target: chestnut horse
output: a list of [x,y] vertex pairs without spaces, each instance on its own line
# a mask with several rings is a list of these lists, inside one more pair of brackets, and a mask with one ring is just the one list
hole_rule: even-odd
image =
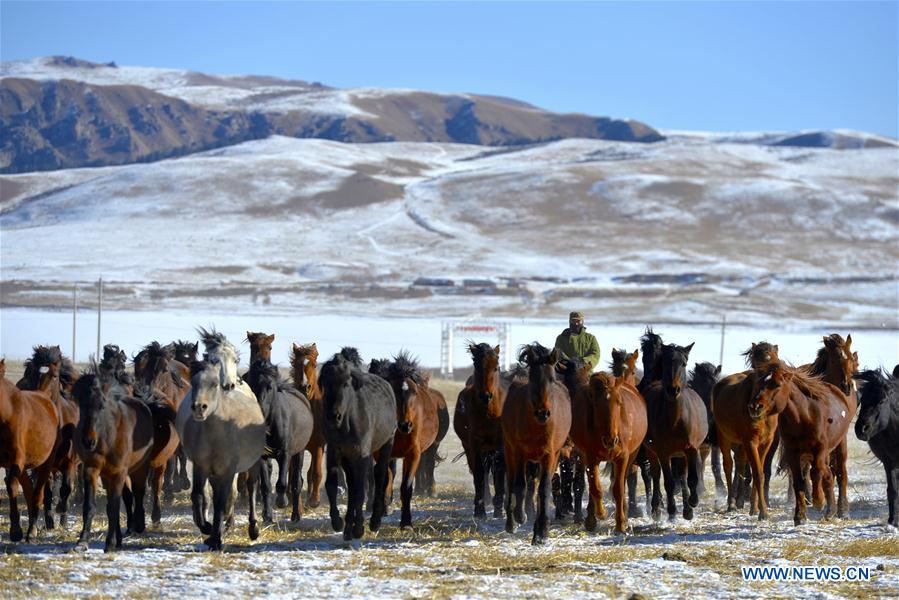
[[[440,412],[447,412],[445,400],[440,392],[430,389],[417,361],[405,351],[401,351],[394,359],[388,370],[388,382],[392,388],[396,404],[397,428],[390,457],[394,459],[403,459],[403,469],[401,485],[401,527],[411,526],[411,498],[413,490],[413,478],[417,472],[422,455],[440,442],[439,435],[441,424]],[[392,488],[396,463],[391,460],[386,489],[388,493]]]
[[107,509],[108,524],[104,552],[122,549],[122,534],[120,520],[120,503],[125,502],[128,528],[140,534],[144,529],[143,496],[147,480],[148,464],[154,445],[154,419],[150,408],[139,400],[125,396],[111,397],[104,393],[99,377],[92,373],[85,373],[75,384],[73,395],[79,405],[80,417],[74,440],[76,450],[83,463],[84,495],[82,530],[76,545],[76,549],[87,550],[90,537],[98,476],[107,492]]
[[[515,379],[509,388],[501,419],[504,443],[507,494],[505,503],[507,532],[514,532],[516,523],[524,523],[523,506],[527,463],[538,464],[538,503],[531,544],[542,544],[548,535],[548,502],[550,494],[550,480],[557,467],[560,453],[568,438],[571,426],[571,405],[568,390],[556,380],[555,367],[560,358],[559,350],[550,350],[535,342],[523,347],[518,359],[528,366],[528,379],[524,381]],[[515,510],[511,510],[513,492],[515,496]]]
[[623,349],[616,349],[612,348],[612,359],[609,365],[613,376],[634,387],[638,384],[636,363],[640,355],[638,348],[632,354]]
[[625,490],[625,480],[631,466],[646,436],[647,428],[647,411],[646,402],[633,385],[625,382],[623,378],[604,373],[594,373],[587,384],[579,387],[572,408],[571,438],[585,463],[590,497],[588,504],[585,528],[589,531],[595,530],[597,519],[606,517],[602,501],[602,490],[599,475],[599,461],[609,461],[614,465],[612,491],[616,503],[615,528],[617,532],[624,533],[627,525]]
[[810,456],[813,503],[817,509],[823,509],[826,495],[825,519],[830,516],[834,505],[833,490],[833,477],[828,459],[832,452],[836,451],[833,458],[837,470],[844,474],[839,481],[841,506],[837,510],[842,509],[849,478],[845,475],[847,455],[844,449],[846,436],[856,412],[856,403],[835,386],[808,375],[803,370],[781,365],[793,376],[789,384],[789,400],[779,419],[779,430],[785,458],[792,476],[796,499],[794,522],[797,526],[807,519],[802,460],[803,456]]
[[462,444],[468,466],[473,478],[474,492],[474,517],[486,518],[485,497],[488,493],[488,474],[493,471],[494,493],[492,500],[495,518],[501,517],[505,490],[505,462],[502,455],[503,441],[501,418],[508,388],[509,381],[501,377],[499,364],[500,346],[493,347],[485,343],[469,343],[468,349],[473,361],[474,373],[458,396],[453,417],[453,428]]
[[[699,482],[702,465],[700,450],[708,433],[708,420],[705,406],[698,394],[687,386],[686,366],[693,343],[685,347],[669,344],[663,345],[661,356],[661,379],[653,382],[644,388],[644,397],[647,403],[649,423],[646,445],[650,452],[656,456],[664,478],[669,519],[673,519],[676,513],[675,492],[675,473],[672,469],[672,458],[678,456],[686,457],[687,485],[681,484],[684,497],[683,517],[689,521],[699,500]],[[658,467],[653,467],[653,512],[657,513],[660,500],[658,489]]]
[[[46,485],[49,480],[53,464],[54,453],[58,439],[59,417],[55,405],[50,397],[49,388],[58,375],[58,363],[43,367],[36,391],[22,391],[5,377],[6,371],[5,359],[0,359],[0,467],[6,468],[6,485],[10,507],[10,540],[18,543],[23,537],[17,500],[19,484],[24,490],[29,522],[25,538],[28,542],[35,528]],[[33,468],[34,483],[26,472]]]
[[[180,374],[185,366],[174,360],[174,354],[170,346],[163,346],[154,341],[141,350],[134,359],[135,377],[135,388],[139,397],[148,404],[160,404],[168,409],[154,411],[154,447],[149,465],[152,500],[151,518],[154,524],[158,524],[161,519],[159,496],[164,477],[174,470],[168,468],[170,463],[174,464],[176,453],[180,445],[180,439],[176,430],[175,419],[183,399],[189,391],[190,385]],[[169,485],[165,496],[169,502],[172,498],[173,486]]]
[[295,387],[305,395],[310,404],[313,417],[313,427],[312,434],[306,447],[311,456],[311,462],[307,474],[307,481],[308,493],[306,504],[312,508],[319,506],[321,499],[321,486],[323,478],[323,462],[325,446],[324,426],[322,402],[322,393],[318,384],[317,359],[319,355],[315,343],[299,346],[293,343],[290,359],[292,380]]
[[727,510],[732,511],[736,506],[732,477],[733,462],[731,453],[732,445],[738,444],[743,457],[748,459],[752,474],[752,491],[750,514],[758,513],[759,520],[768,519],[768,508],[765,493],[766,474],[764,467],[777,433],[779,415],[787,405],[792,374],[783,369],[777,361],[760,369],[754,370],[736,381],[719,382],[712,390],[712,408],[718,443],[723,453],[727,492]]
[[[62,526],[66,526],[69,499],[76,476],[79,459],[75,451],[73,439],[79,418],[78,405],[70,399],[70,392],[78,376],[70,360],[62,355],[59,346],[36,346],[33,350],[33,355],[25,364],[25,373],[16,385],[20,389],[33,391],[39,389],[44,367],[50,368],[56,365],[52,372],[57,373],[47,389],[60,417],[59,439],[54,453],[53,472],[61,473],[61,483],[59,491],[59,499],[56,509]],[[48,529],[52,529],[54,524],[50,508],[52,504],[52,486],[50,481],[45,487],[44,505],[45,509],[45,524]]]

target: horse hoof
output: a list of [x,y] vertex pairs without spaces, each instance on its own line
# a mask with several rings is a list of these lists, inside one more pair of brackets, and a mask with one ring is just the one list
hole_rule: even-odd
[[482,506],[476,506],[474,510],[474,517],[480,519],[486,519],[486,511],[484,507]]
[[514,534],[517,528],[513,520],[507,520],[506,526],[505,527],[505,531],[510,534]]
[[79,541],[73,546],[72,550],[75,552],[87,552],[89,548],[89,545],[87,541]]
[[[376,532],[380,529],[381,523],[381,517],[375,517],[373,514],[370,520],[369,527],[372,532]],[[354,537],[361,537],[361,533]]]
[[532,540],[532,545],[536,546],[545,544],[545,539],[544,537],[537,534],[534,534]]
[[23,538],[23,532],[21,528],[10,528],[10,538],[12,542],[20,542]]
[[283,497],[279,495],[276,498],[276,503],[275,503],[277,508],[286,508],[288,505],[288,500],[285,494]]
[[320,504],[320,499],[311,499],[311,498],[306,501],[306,505],[310,508],[317,508]]
[[[352,531],[352,535],[353,539],[360,539],[364,534],[364,522],[360,519],[358,519]],[[370,522],[370,527],[373,527],[371,531],[376,532],[379,528],[381,523]]]
[[688,503],[692,508],[696,508],[698,506],[699,498],[697,494],[691,494],[688,498]]
[[345,523],[343,518],[339,516],[331,516],[331,522],[332,528],[336,533],[344,529]]
[[597,521],[594,516],[593,518],[588,517],[584,522],[585,530],[591,532],[595,531],[597,525]]
[[760,511],[758,515],[758,520],[760,521],[764,521],[768,519],[769,517],[767,512],[762,512]]
[[249,537],[252,541],[258,539],[259,535],[259,528],[256,523],[252,523],[249,525],[248,532]]
[[410,517],[409,519],[405,518],[401,519],[400,527],[402,528],[411,527],[412,522]]
[[301,514],[295,512],[291,514],[290,521],[293,522],[299,522],[301,519]]
[[212,533],[213,527],[212,529],[212,524],[208,522],[204,522],[199,528],[201,533],[205,535],[211,535]]
[[504,515],[503,509],[500,507],[495,507],[494,510],[493,514],[494,518],[502,518]]
[[48,514],[45,518],[45,529],[49,531],[49,530],[53,530],[55,527],[54,519]]
[[687,520],[692,520],[694,515],[693,510],[693,508],[689,506],[685,506],[683,512],[683,518]]
[[210,551],[222,551],[222,544],[221,540],[216,540],[213,536],[209,536],[204,540],[205,546],[206,544]]

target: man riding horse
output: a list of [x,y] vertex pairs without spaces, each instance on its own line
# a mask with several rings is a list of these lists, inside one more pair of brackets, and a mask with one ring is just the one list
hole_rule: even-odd
[[569,316],[569,327],[562,332],[557,338],[554,347],[560,351],[564,358],[574,359],[581,358],[591,371],[599,363],[600,349],[596,337],[585,330],[583,313],[574,310]]

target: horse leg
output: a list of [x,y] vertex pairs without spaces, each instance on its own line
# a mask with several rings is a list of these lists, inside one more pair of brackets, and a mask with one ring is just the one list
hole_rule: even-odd
[[204,535],[210,535],[212,532],[212,526],[207,519],[207,501],[205,493],[205,487],[208,477],[206,473],[200,469],[198,465],[194,462],[193,469],[193,478],[191,495],[193,519],[195,524]]
[[583,497],[585,489],[585,470],[582,457],[577,459],[575,468],[574,481],[574,521],[578,523],[583,522]]
[[133,528],[134,533],[142,534],[146,528],[144,498],[145,498],[149,467],[145,465],[135,472],[131,478],[134,503],[133,514],[134,525]]
[[249,469],[246,481],[248,509],[248,536],[250,540],[256,540],[259,535],[255,497],[257,488],[260,482],[261,458]]
[[848,479],[847,463],[848,453],[848,441],[846,437],[844,437],[833,453],[833,457],[839,489],[839,496],[837,508],[837,518],[847,518],[849,509],[847,493]]
[[169,465],[172,464],[171,458],[165,465],[152,468],[150,472],[150,479],[152,499],[151,520],[154,526],[159,524],[161,520],[160,491],[165,489],[165,480],[169,472]]
[[888,508],[889,510],[888,523],[895,527],[899,527],[899,464],[886,462],[884,466],[886,472]]
[[289,472],[289,488],[291,499],[291,514],[290,521],[295,522],[300,521],[303,510],[301,489],[302,491],[302,471],[304,455],[304,451],[302,450],[291,457],[288,468]]
[[276,507],[282,509],[288,507],[287,490],[288,468],[289,457],[287,447],[281,449],[276,460],[278,465],[278,477],[276,483]]
[[179,484],[178,487],[179,490],[186,490],[191,489],[191,482],[188,476],[187,463],[187,456],[183,446],[179,445],[179,448],[177,452],[178,462],[180,466]]
[[[174,484],[173,480],[175,473],[177,461],[177,457],[173,455],[166,463],[163,476],[162,490],[165,504],[169,505],[174,502]],[[154,495],[158,494],[158,490],[154,490]]]
[[51,476],[45,485],[43,506],[45,522],[45,527],[48,531],[54,529],[55,525],[54,519],[52,514],[53,512],[53,485],[55,477]]
[[122,548],[122,539],[120,517],[122,494],[125,483],[125,475],[122,473],[117,473],[109,477],[103,477],[103,484],[107,491],[107,499],[106,510],[108,521],[107,533],[104,548],[104,552],[114,551]]
[[531,521],[535,518],[536,512],[534,501],[539,473],[539,464],[525,461],[524,475],[526,484],[524,502],[524,508],[527,519]]
[[722,475],[722,452],[719,445],[713,445],[711,449],[711,468],[715,481],[716,495],[723,495],[725,488],[725,484]]
[[[259,472],[259,487],[263,510],[262,519],[264,523],[273,523],[273,518],[271,504],[271,464],[269,459],[262,459]],[[250,475],[248,473],[247,481]]]
[[586,469],[588,490],[589,496],[587,508],[587,514],[584,523],[586,530],[591,532],[595,530],[597,523],[597,507],[602,506],[601,484],[599,470],[599,464],[596,462],[587,465]]
[[729,512],[736,510],[733,475],[733,467],[734,467],[730,441],[723,436],[719,434],[719,441],[724,471],[724,482],[726,486],[727,494],[727,500],[726,511]]
[[651,463],[650,467],[652,480],[652,488],[651,511],[653,519],[657,521],[661,519],[661,492],[660,487],[661,465],[661,460],[657,456]]
[[659,456],[666,494],[668,518],[673,521],[676,517],[676,512],[675,489],[676,485],[674,473],[673,474],[670,457]]
[[628,517],[638,518],[641,516],[637,502],[637,465],[631,465],[627,470],[626,478],[628,499]]
[[555,472],[557,464],[557,455],[552,455],[540,461],[538,474],[539,482],[537,486],[537,503],[532,540],[532,545],[539,545],[543,544],[548,536],[548,524],[549,520],[548,516],[551,479],[552,474]]
[[132,491],[129,482],[125,481],[122,489],[121,496],[122,502],[125,506],[126,522],[126,529],[124,533],[124,537],[129,537],[133,532],[134,515],[133,511],[134,507],[134,500]]
[[28,505],[29,511],[29,523],[28,530],[26,534],[26,542],[30,540],[39,518],[39,510],[43,500],[43,495],[47,485],[51,472],[51,465],[49,460],[34,471],[35,477],[35,481],[32,489],[33,497]]
[[76,544],[76,549],[87,551],[88,547],[95,503],[95,499],[98,473],[96,469],[85,467],[83,469],[83,508],[82,529]]
[[511,534],[515,532],[516,528],[516,522],[521,522],[520,501],[517,506],[517,510],[513,511],[512,504],[512,496],[517,492],[518,474],[517,456],[514,455],[511,448],[506,446],[504,454],[504,460],[506,468],[505,475],[507,493],[505,497],[506,527],[505,528],[506,532]]
[[794,525],[798,526],[802,524],[806,521],[807,515],[805,488],[803,481],[803,474],[800,452],[791,449],[784,452],[784,458],[789,466],[795,494]]
[[213,495],[213,520],[210,534],[203,542],[213,551],[221,551],[223,548],[223,526],[227,508],[228,498],[232,492],[232,487],[234,479],[234,474],[230,477],[218,478],[218,477],[211,479]]
[[[493,455],[493,462],[492,466],[494,487],[493,505],[494,507],[494,518],[501,518],[503,515],[503,505],[506,493],[506,475],[505,477],[506,465],[503,450],[498,450]],[[486,485],[486,473],[485,475],[485,487]]]
[[382,519],[386,512],[386,507],[383,502],[384,494],[384,489],[386,486],[389,458],[392,451],[393,443],[392,439],[379,449],[376,456],[377,462],[373,467],[373,474],[375,482],[375,500],[369,527],[372,532],[377,532],[380,528]]
[[[344,459],[349,487],[348,512],[352,506],[352,512],[348,514],[347,521],[344,532],[344,540],[360,539],[364,533],[364,514],[363,510],[364,500],[364,491],[368,460],[362,459]],[[372,514],[374,515],[378,501],[376,492],[373,501]]]
[[[386,484],[385,489],[384,503],[385,507],[389,507],[392,503],[393,497],[393,490],[395,483],[395,478],[397,465],[397,461],[394,459],[390,459],[388,463]],[[370,505],[369,510],[373,509]]]
[[703,464],[699,450],[695,448],[689,448],[686,452],[686,457],[687,477],[685,483],[689,490],[689,496],[684,507],[684,518],[690,520],[693,516],[693,508],[698,507],[699,498],[702,491],[701,487]]
[[341,531],[344,527],[344,520],[341,518],[337,504],[338,488],[338,472],[339,468],[338,459],[336,452],[331,445],[328,445],[326,453],[326,473],[325,488],[329,503],[329,514],[333,531]]
[[311,462],[307,474],[307,484],[309,492],[308,498],[306,504],[311,508],[317,508],[320,503],[320,491],[322,480],[322,466],[324,451],[323,445],[316,445],[310,450]]
[[613,474],[612,491],[615,502],[616,508],[615,520],[616,524],[616,532],[623,534],[626,532],[627,520],[627,516],[625,508],[625,497],[624,499],[626,474],[628,470],[628,462],[627,458],[623,457],[617,460],[613,465]]
[[766,506],[771,506],[769,490],[772,477],[772,472],[773,460],[780,445],[780,439],[779,435],[776,431],[765,455],[764,462],[765,483],[764,490],[765,500]]
[[474,518],[485,519],[486,515],[485,502],[484,498],[487,491],[487,467],[486,462],[489,458],[479,449],[473,449],[465,455],[469,457],[469,466],[472,472],[473,482],[475,494],[474,497]]
[[[758,519],[763,520],[768,519],[768,511],[764,495],[764,470],[762,461],[759,454],[759,446],[751,440],[745,439],[743,445],[748,454],[750,467],[752,471],[753,481],[752,499],[751,505],[757,505]],[[753,514],[751,510],[750,514]]]
[[20,522],[20,515],[17,498],[20,485],[19,479],[19,475],[22,471],[18,464],[7,468],[6,481],[6,485],[10,507],[10,540],[17,543],[23,539],[23,533]]
[[417,450],[413,450],[411,456],[403,458],[403,470],[401,486],[401,500],[402,504],[401,517],[401,527],[411,526],[412,519],[411,514],[411,500],[413,489],[412,477],[418,470],[421,458],[421,454]]
[[707,444],[702,444],[699,451],[701,459],[698,474],[699,478],[698,483],[698,491],[699,495],[705,494],[705,486],[704,479],[705,465],[709,457],[711,450],[711,446]]
[[76,480],[77,464],[75,459],[71,458],[67,462],[62,472],[59,495],[59,499],[56,510],[59,516],[60,527],[65,528],[67,525],[67,514],[70,496],[72,491],[72,482]]

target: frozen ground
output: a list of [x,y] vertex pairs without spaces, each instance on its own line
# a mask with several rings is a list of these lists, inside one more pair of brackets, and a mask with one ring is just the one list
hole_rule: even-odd
[[[856,439],[851,441],[850,489],[851,519],[822,523],[814,510],[810,524],[795,529],[789,512],[783,508],[784,482],[779,478],[772,484],[772,497],[777,499],[771,521],[762,524],[745,512],[725,514],[711,492],[704,497],[693,522],[657,523],[645,518],[631,520],[632,530],[626,538],[610,536],[610,522],[603,522],[594,534],[571,522],[553,523],[547,546],[532,548],[528,525],[511,536],[503,532],[502,520],[474,521],[471,516],[471,483],[464,462],[451,460],[462,448],[451,432],[442,451],[449,458],[437,468],[438,498],[413,500],[414,527],[400,531],[396,511],[377,535],[367,534],[361,543],[352,548],[330,529],[325,507],[307,512],[298,527],[288,524],[284,511],[276,511],[276,523],[266,528],[255,544],[246,539],[246,506],[239,506],[236,526],[227,536],[224,554],[207,553],[189,515],[187,493],[178,494],[175,506],[166,508],[161,528],[125,540],[126,551],[110,557],[101,553],[105,518],[102,499],[94,525],[94,540],[87,554],[70,552],[81,521],[77,517],[67,531],[44,532],[30,545],[1,544],[6,551],[0,562],[5,595],[57,597],[205,597],[284,596],[345,597],[567,597],[627,598],[636,593],[648,598],[706,597],[739,599],[772,597],[867,598],[894,596],[899,588],[899,532],[886,526],[885,486],[882,468]],[[755,583],[742,581],[740,566],[869,566],[872,576],[869,582],[830,582]],[[449,399],[454,397],[459,384],[437,382]],[[4,509],[0,518],[5,543],[8,517]],[[711,490],[711,474],[705,474]]]

